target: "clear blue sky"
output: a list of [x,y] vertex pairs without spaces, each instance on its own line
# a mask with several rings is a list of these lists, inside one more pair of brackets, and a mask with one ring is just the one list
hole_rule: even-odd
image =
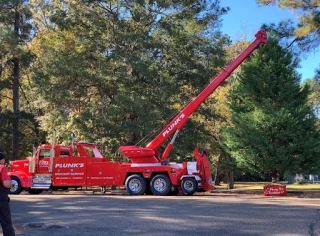
[[[291,19],[298,23],[298,19],[289,9],[279,9],[276,5],[268,6],[259,6],[255,0],[221,0],[221,6],[225,7],[228,6],[232,9],[227,13],[228,14],[223,16],[222,29],[224,33],[229,35],[233,41],[237,41],[246,39],[250,41],[254,39],[254,35],[260,28],[263,23],[274,23],[276,24],[282,20]],[[301,68],[296,69],[301,75],[302,80],[309,78],[313,78],[315,75],[315,69],[320,67],[320,51],[314,53],[310,53],[307,59],[301,58],[300,64]],[[244,34],[247,38],[242,38]]]

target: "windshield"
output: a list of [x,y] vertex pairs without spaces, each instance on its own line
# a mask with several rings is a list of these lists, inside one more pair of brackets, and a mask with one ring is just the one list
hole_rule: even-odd
[[41,160],[45,158],[46,157],[50,157],[50,149],[41,149],[40,152],[39,159]]

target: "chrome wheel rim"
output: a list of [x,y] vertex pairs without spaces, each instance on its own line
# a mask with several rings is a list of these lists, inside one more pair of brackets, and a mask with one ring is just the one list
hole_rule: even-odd
[[142,185],[140,181],[137,179],[132,179],[129,183],[129,189],[133,192],[138,192],[142,189]]
[[167,185],[166,181],[162,178],[159,178],[155,180],[154,183],[154,189],[158,192],[163,192],[167,189]]
[[183,188],[189,191],[192,191],[194,188],[194,183],[190,180],[186,180],[188,181],[185,181],[183,185],[185,187]]
[[12,186],[10,189],[10,192],[14,192],[18,190],[19,184],[17,180],[11,180]]

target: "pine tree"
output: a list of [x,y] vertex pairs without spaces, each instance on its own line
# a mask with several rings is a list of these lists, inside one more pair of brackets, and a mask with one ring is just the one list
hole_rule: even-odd
[[[30,22],[31,14],[28,5],[29,1],[23,0],[4,0],[0,2],[0,97],[0,122],[1,126],[0,135],[4,142],[0,144],[2,150],[9,156],[10,151],[12,154],[12,159],[14,160],[19,158],[20,143],[25,141],[20,139],[23,134],[21,131],[21,120],[24,115],[27,123],[31,115],[20,111],[20,84],[23,71],[28,67],[30,59],[30,55],[26,46],[30,38],[31,26]],[[7,140],[12,138],[11,145]],[[12,146],[11,151],[7,149]]]
[[259,174],[272,176],[273,181],[276,182],[279,176],[284,174],[303,173],[314,173],[319,170],[320,166],[319,157],[320,146],[319,131],[316,126],[316,117],[311,108],[307,103],[308,91],[308,87],[300,89],[300,75],[294,70],[298,67],[298,62],[290,52],[280,46],[278,39],[269,37],[268,45],[256,51],[255,54],[244,63],[240,75],[239,82],[231,93],[231,106],[233,127],[224,129],[224,142],[228,150],[235,159],[239,165]]

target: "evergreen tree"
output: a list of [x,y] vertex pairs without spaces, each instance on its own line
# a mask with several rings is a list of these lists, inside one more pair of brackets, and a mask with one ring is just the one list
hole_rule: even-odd
[[231,93],[231,102],[232,120],[233,126],[224,130],[224,143],[227,149],[236,160],[239,165],[259,174],[272,176],[273,181],[277,181],[278,177],[284,174],[303,173],[316,173],[320,167],[319,155],[320,147],[319,131],[316,126],[316,117],[313,112],[311,107],[307,105],[308,91],[308,87],[300,89],[300,75],[294,70],[298,67],[298,62],[291,53],[280,46],[278,39],[269,37],[268,45],[256,51],[254,55],[242,65],[242,71],[240,74],[239,82]]
[[[29,1],[23,0],[2,0],[0,3],[0,97],[0,122],[1,126],[0,133],[0,137],[2,141],[0,144],[0,149],[5,152],[6,156],[12,156],[12,159],[17,159],[21,156],[19,154],[20,144],[29,142],[22,139],[28,130],[28,126],[34,122],[33,114],[32,115],[20,110],[21,106],[20,101],[20,83],[24,73],[29,64],[31,58],[27,46],[30,38],[31,26],[30,22],[31,14],[28,5]],[[30,150],[32,145],[28,145]]]

